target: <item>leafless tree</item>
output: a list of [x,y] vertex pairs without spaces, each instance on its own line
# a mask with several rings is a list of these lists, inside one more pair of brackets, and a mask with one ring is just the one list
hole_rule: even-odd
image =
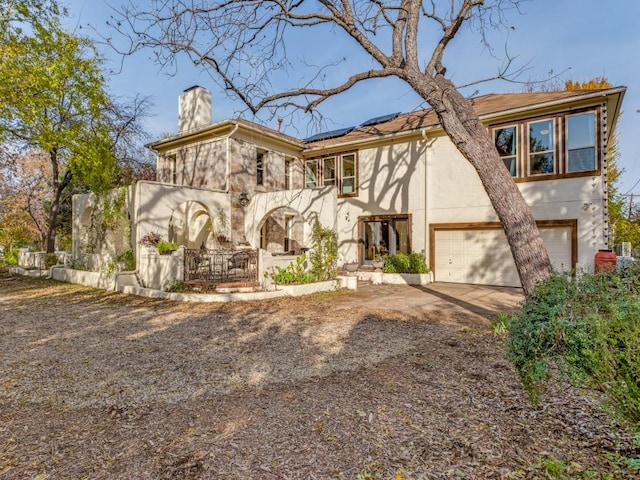
[[[490,136],[469,102],[446,74],[444,58],[447,49],[463,27],[473,29],[489,49],[486,32],[504,25],[506,9],[517,9],[521,0],[354,0],[350,1],[258,0],[149,0],[144,3],[132,2],[121,8],[110,24],[129,41],[123,44],[121,35],[110,40],[125,55],[144,48],[151,48],[162,67],[175,67],[178,55],[187,55],[192,62],[210,72],[216,81],[255,112],[264,109],[295,107],[311,113],[325,100],[348,90],[366,80],[388,77],[400,78],[434,109],[444,130],[461,153],[474,167],[504,228],[525,293],[531,293],[536,283],[550,274],[552,266],[530,209],[501,161]],[[303,58],[298,64],[289,52],[293,45],[303,43],[330,46],[333,40],[357,48],[366,56],[367,62],[357,62],[339,57],[334,60],[318,60],[319,66]],[[508,58],[494,78],[504,78],[511,63]]]

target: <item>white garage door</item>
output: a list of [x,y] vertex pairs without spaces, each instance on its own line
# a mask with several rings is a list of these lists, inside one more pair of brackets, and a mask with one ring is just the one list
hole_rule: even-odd
[[[435,230],[435,280],[445,282],[508,286],[520,286],[520,282],[506,238],[502,229],[471,229],[467,230]],[[571,227],[548,227],[539,228],[554,268],[561,271],[571,269]]]

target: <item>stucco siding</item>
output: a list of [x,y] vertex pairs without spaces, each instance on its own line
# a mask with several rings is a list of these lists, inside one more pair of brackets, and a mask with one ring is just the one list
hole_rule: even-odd
[[357,197],[338,198],[338,212],[337,221],[341,261],[352,261],[359,258],[359,241],[358,220],[362,217],[378,215],[393,215],[408,214],[412,217],[411,248],[414,252],[426,251],[426,237],[425,204],[426,194],[425,171],[425,157],[426,143],[422,141],[412,141],[362,150],[358,151],[358,178],[359,188]]
[[[517,184],[525,200],[531,208],[536,220],[563,220],[576,219],[578,227],[577,268],[592,269],[594,256],[598,249],[606,248],[606,207],[604,203],[604,180],[602,176],[585,176],[581,177],[523,182]],[[436,224],[449,223],[468,223],[497,222],[498,218],[473,167],[462,157],[447,137],[438,137],[433,142],[427,153],[427,162],[428,222]]]

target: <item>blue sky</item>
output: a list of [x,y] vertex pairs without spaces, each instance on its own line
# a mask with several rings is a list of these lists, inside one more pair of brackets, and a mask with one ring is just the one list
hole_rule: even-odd
[[[520,15],[514,11],[508,13],[507,20],[512,29],[492,33],[493,43],[497,55],[504,51],[505,42],[510,53],[518,56],[517,61],[527,65],[527,70],[518,78],[523,81],[546,78],[551,71],[563,80],[585,81],[598,76],[606,76],[613,85],[627,87],[622,116],[618,123],[619,166],[624,169],[620,191],[640,193],[640,112],[640,33],[640,2],[636,0],[536,0],[522,3]],[[114,95],[131,97],[137,94],[152,96],[154,104],[152,117],[147,120],[147,128],[154,139],[177,132],[177,97],[185,89],[196,84],[209,88],[213,95],[213,120],[217,121],[237,115],[244,108],[239,102],[230,100],[208,75],[184,61],[179,65],[179,73],[171,76],[163,72],[152,62],[150,52],[142,52],[124,59],[120,70],[120,61],[110,50],[104,50],[111,67],[122,71],[110,78],[110,89]],[[327,118],[326,130],[359,124],[369,118],[397,111],[405,112],[426,106],[407,86],[396,80],[383,80],[364,84],[325,103],[321,110]],[[493,76],[499,64],[468,32],[457,39],[445,58],[448,73],[458,85]],[[61,0],[69,9],[68,25],[70,29],[89,24],[100,32],[106,32],[106,23],[111,11],[105,0]],[[524,85],[497,81],[476,85],[464,91],[466,95],[522,91]],[[351,54],[348,46],[338,37],[321,43],[323,53]],[[290,126],[286,133],[302,137],[316,133],[303,117],[298,122],[296,132]],[[302,43],[292,54],[306,57],[315,46]],[[122,0],[108,0],[109,4],[118,7]],[[90,29],[82,28],[81,33],[91,33]],[[275,120],[268,124],[275,128]]]

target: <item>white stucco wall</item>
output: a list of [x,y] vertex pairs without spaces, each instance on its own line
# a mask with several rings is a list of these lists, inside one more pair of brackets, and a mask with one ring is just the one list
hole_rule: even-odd
[[[598,249],[606,248],[605,227],[604,181],[602,176],[587,176],[572,178],[523,182],[517,184],[537,220],[555,220],[578,219],[578,268],[592,268],[595,254]],[[462,157],[447,137],[439,137],[434,140],[427,153],[427,181],[428,203],[427,223],[497,222],[498,218],[473,167]]]
[[136,185],[135,198],[135,210],[132,219],[135,225],[134,232],[135,243],[140,250],[139,242],[143,236],[151,232],[159,232],[164,239],[168,239],[169,225],[173,212],[181,205],[187,202],[197,202],[203,205],[211,218],[215,221],[220,210],[226,213],[226,219],[230,214],[230,203],[227,193],[190,187],[157,183],[158,182],[140,182]]
[[269,213],[276,209],[285,207],[299,213],[305,220],[303,227],[303,246],[309,248],[313,245],[311,236],[313,221],[316,216],[324,228],[336,229],[337,195],[336,187],[326,187],[324,188],[292,190],[266,193],[256,193],[251,199],[245,210],[245,225],[246,239],[253,248],[260,248],[260,227]]
[[425,213],[426,209],[425,156],[427,142],[419,139],[406,143],[401,143],[360,150],[358,154],[358,171],[359,191],[356,197],[338,198],[337,223],[341,261],[350,262],[358,258],[358,219],[363,216],[405,214],[410,214],[412,218],[411,249],[415,252],[426,251],[426,226]]

